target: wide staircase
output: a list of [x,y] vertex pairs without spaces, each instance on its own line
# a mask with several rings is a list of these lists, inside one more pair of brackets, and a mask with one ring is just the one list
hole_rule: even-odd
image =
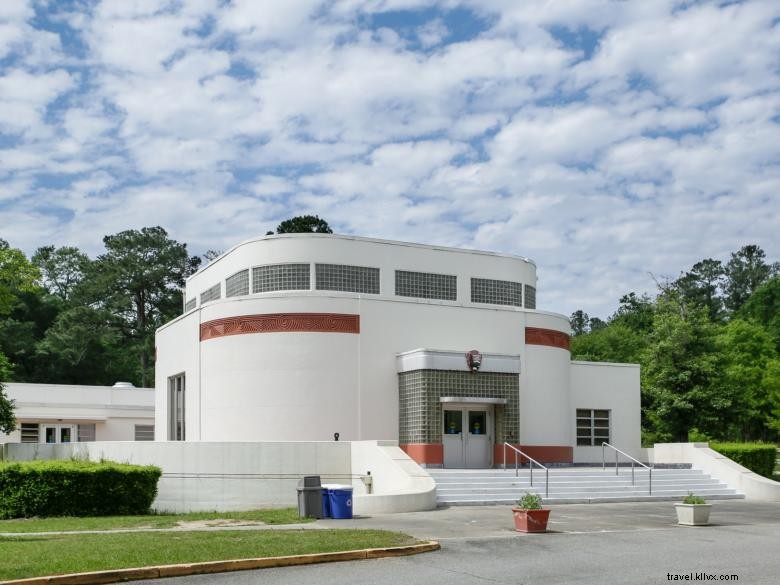
[[675,469],[653,468],[652,473],[652,494],[649,489],[649,473],[647,469],[635,468],[633,485],[631,467],[619,467],[617,476],[614,467],[603,469],[599,467],[549,467],[546,489],[546,470],[537,468],[533,469],[533,486],[528,467],[520,469],[517,476],[514,468],[505,470],[497,469],[468,470],[464,469],[427,469],[437,484],[437,502],[439,506],[497,504],[512,504],[526,492],[538,493],[546,504],[676,500],[692,492],[709,500],[720,499],[739,499],[745,496],[696,469]]

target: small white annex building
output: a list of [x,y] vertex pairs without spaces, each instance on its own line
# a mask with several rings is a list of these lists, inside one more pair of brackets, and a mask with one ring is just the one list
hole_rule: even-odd
[[530,260],[519,256],[338,235],[292,234],[260,237],[238,244],[187,280],[184,314],[157,330],[155,433],[157,441],[332,441],[336,432],[343,441],[394,440],[417,462],[426,466],[482,468],[502,464],[504,442],[518,446],[541,462],[601,462],[601,441],[607,441],[630,453],[640,456],[640,390],[638,365],[571,362],[569,347],[570,325],[565,315],[538,310],[536,265]]
[[7,396],[14,401],[14,411],[17,421],[17,430],[9,434],[0,434],[0,443],[34,443],[57,444],[100,441],[152,441],[154,437],[154,388],[137,388],[127,382],[119,382],[113,386],[95,386],[52,384],[5,383]]

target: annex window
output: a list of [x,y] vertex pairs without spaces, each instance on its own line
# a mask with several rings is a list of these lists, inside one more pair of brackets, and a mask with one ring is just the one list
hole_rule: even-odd
[[398,296],[455,301],[457,297],[457,277],[452,275],[395,270],[395,292]]
[[185,374],[183,373],[168,378],[168,417],[169,421],[168,436],[169,440],[181,441],[185,440]]
[[135,425],[134,430],[134,441],[154,441],[154,425]]
[[536,309],[536,291],[535,287],[529,285],[525,285],[524,289],[525,297],[525,308]]
[[197,299],[193,298],[185,302],[184,311],[188,312],[192,310],[196,307]]
[[96,440],[96,425],[93,423],[89,424],[77,424],[77,442],[92,442]]
[[40,425],[37,423],[21,423],[20,427],[21,439],[21,443],[38,443],[40,435]]
[[610,442],[610,410],[577,409],[576,414],[576,422],[577,446],[601,446],[602,442]]
[[475,303],[482,303],[504,305],[508,305],[522,307],[522,284],[517,282],[498,280],[475,278],[471,278],[471,301]]
[[200,296],[200,303],[201,305],[207,302],[219,299],[221,298],[221,284],[219,283],[202,292]]
[[249,270],[245,269],[231,276],[226,279],[226,291],[225,296],[228,297],[244,296],[249,294]]
[[379,277],[379,268],[333,264],[315,264],[316,280],[316,290],[325,290],[351,292],[369,294],[379,294],[380,290]]
[[279,264],[254,267],[252,270],[252,293],[258,293],[289,290],[310,290],[310,264],[292,263],[290,264]]

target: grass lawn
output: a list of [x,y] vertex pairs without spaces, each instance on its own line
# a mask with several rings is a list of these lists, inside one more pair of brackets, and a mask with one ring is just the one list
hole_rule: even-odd
[[340,551],[412,544],[416,541],[407,535],[388,531],[339,529],[335,530],[216,531],[204,532],[157,532],[44,536],[28,535],[0,537],[0,579],[9,579],[110,569],[217,560],[264,557]]
[[286,508],[241,512],[196,512],[184,514],[159,514],[136,516],[76,517],[58,517],[0,520],[0,532],[15,533],[122,529],[131,528],[172,528],[183,522],[227,520],[237,522],[261,522],[267,524],[307,523],[313,520],[298,517],[297,508]]

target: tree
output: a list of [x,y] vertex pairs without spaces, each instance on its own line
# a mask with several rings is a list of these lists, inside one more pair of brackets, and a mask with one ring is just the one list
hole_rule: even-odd
[[70,301],[74,290],[83,279],[86,270],[90,261],[88,256],[75,247],[61,247],[57,249],[53,246],[44,246],[37,249],[32,258],[32,263],[39,268],[42,276],[42,283],[49,293],[58,297],[64,301]]
[[648,332],[653,328],[654,308],[653,302],[650,297],[646,294],[639,296],[632,292],[621,297],[619,306],[616,312],[610,319],[610,323],[619,322],[624,324],[637,332]]
[[646,422],[657,432],[665,433],[677,442],[685,442],[691,429],[709,429],[720,424],[723,418],[728,416],[732,404],[730,399],[719,392],[718,380],[721,366],[715,343],[716,328],[709,320],[706,309],[685,304],[676,291],[668,291],[658,297],[647,348],[642,358],[642,368]]
[[0,353],[0,433],[9,433],[15,430],[16,426],[16,421],[13,410],[14,405],[13,401],[8,399],[5,393],[5,387],[4,382],[10,378],[11,370],[11,366],[4,354]]
[[589,331],[592,332],[598,331],[607,327],[609,325],[604,321],[597,317],[590,317],[588,325]]
[[140,230],[129,230],[103,237],[106,251],[91,264],[85,283],[89,290],[89,296],[96,307],[101,307],[112,313],[114,324],[138,359],[138,380],[143,387],[153,379],[154,330],[181,311],[181,292],[185,279],[197,269],[201,258],[188,256],[186,245],[171,239],[162,227],[148,227]]
[[588,314],[581,310],[578,310],[571,314],[570,321],[573,335],[578,336],[587,333],[588,329],[589,319],[590,319]]
[[705,259],[693,265],[690,271],[685,273],[671,285],[680,292],[683,301],[707,309],[710,319],[715,322],[721,320],[723,309],[723,299],[717,294],[724,282],[724,269],[722,264],[719,260]]
[[739,315],[743,318],[762,325],[773,339],[777,351],[780,352],[780,276],[775,276],[758,287],[739,311]]
[[762,284],[777,270],[777,265],[771,266],[765,262],[765,253],[761,248],[755,245],[748,245],[743,247],[738,251],[731,254],[731,258],[725,267],[725,282],[724,286],[726,307],[733,312],[738,311],[758,288]]
[[38,288],[37,283],[40,276],[38,269],[30,263],[22,251],[18,249],[10,247],[7,241],[0,239],[0,315],[8,315],[18,300],[19,294],[25,292],[33,292]]
[[646,346],[645,336],[622,323],[614,323],[604,327],[595,329],[586,334],[573,337],[571,341],[571,351],[572,359],[588,361],[626,363],[638,363]]
[[[327,222],[315,215],[306,215],[302,216],[297,216],[283,221],[276,227],[276,234],[297,233],[322,233],[329,234],[333,233]],[[271,234],[270,231],[267,235]]]

